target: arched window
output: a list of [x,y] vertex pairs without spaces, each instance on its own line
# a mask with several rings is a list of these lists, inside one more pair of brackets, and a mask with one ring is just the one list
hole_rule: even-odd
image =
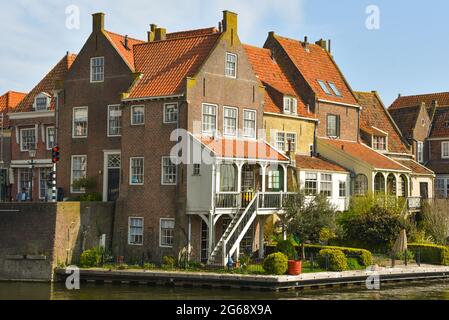
[[366,175],[362,174],[358,174],[356,177],[355,182],[354,189],[354,194],[357,196],[363,196],[367,194],[368,190],[368,179]]
[[393,174],[390,174],[387,179],[387,189],[388,195],[396,195],[396,191],[397,187],[396,178]]
[[399,180],[399,184],[398,195],[399,197],[403,197],[403,198],[407,197],[407,188],[408,190],[407,182],[407,178],[403,175],[401,175]]
[[385,192],[385,178],[383,174],[382,173],[378,173],[375,177],[374,184],[374,189],[375,193],[384,194]]

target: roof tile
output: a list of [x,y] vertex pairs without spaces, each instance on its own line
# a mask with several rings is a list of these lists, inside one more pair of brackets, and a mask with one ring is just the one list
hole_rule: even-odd
[[125,43],[125,37],[126,36],[115,33],[109,31],[105,31],[106,35],[108,36],[119,53],[122,57],[130,66],[130,67],[134,69],[134,56],[133,52],[134,48],[134,45],[144,43],[144,41],[139,40],[128,37],[128,45],[126,48]]
[[348,172],[348,170],[337,164],[325,159],[320,157],[316,157],[306,156],[296,155],[296,166],[298,169],[315,170],[323,171],[342,172]]
[[392,104],[389,109],[395,109],[399,108],[415,106],[420,106],[423,102],[428,107],[432,106],[433,102],[437,101],[439,106],[449,106],[449,92],[445,92],[441,93],[435,93],[418,95],[406,96],[401,96],[396,99]]

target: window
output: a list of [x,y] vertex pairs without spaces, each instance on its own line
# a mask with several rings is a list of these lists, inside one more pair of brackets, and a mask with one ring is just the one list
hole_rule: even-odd
[[34,128],[29,128],[25,129],[20,129],[20,147],[22,152],[25,152],[31,150],[35,150],[36,148],[36,129]]
[[173,219],[161,219],[160,222],[160,246],[163,247],[172,247],[174,242],[174,236],[175,220]]
[[224,110],[224,134],[226,135],[235,136],[237,132],[237,126],[238,110],[235,108],[225,107]]
[[276,147],[280,150],[285,151],[289,151],[289,142],[291,142],[291,150],[294,151],[296,150],[296,133],[276,132]]
[[230,53],[226,53],[226,62],[225,75],[228,77],[236,78],[237,72],[237,55],[235,54]]
[[448,159],[449,157],[449,142],[442,142],[442,158],[444,159]]
[[317,80],[322,90],[328,95],[332,95],[331,92],[325,82],[321,80]]
[[164,104],[164,123],[168,124],[171,123],[177,123],[178,121],[178,105],[179,104],[175,103]]
[[306,173],[305,186],[305,195],[310,196],[314,196],[317,194],[317,190],[318,176],[316,173]]
[[79,108],[74,108],[73,113],[73,137],[79,138],[80,137],[87,137],[88,131],[88,108],[86,107],[77,107]]
[[203,104],[203,133],[210,134],[214,134],[216,130],[217,122],[217,105]]
[[292,97],[284,97],[284,113],[287,114],[297,114],[297,99]]
[[276,132],[276,146],[279,150],[283,150],[283,152],[286,148],[285,137],[285,133],[283,132]]
[[176,185],[177,181],[177,168],[172,159],[173,158],[167,157],[163,157],[162,160],[162,184],[165,185]]
[[122,111],[120,105],[116,105],[112,106],[108,106],[108,136],[120,136],[121,134],[121,123]]
[[132,106],[131,109],[131,125],[143,125],[145,122],[145,107],[143,106]]
[[71,180],[72,188],[71,188],[73,193],[81,193],[85,192],[85,190],[80,188],[73,187],[73,183],[81,179],[86,177],[87,173],[87,156],[83,155],[84,156],[72,156],[72,171]]
[[220,191],[223,192],[235,192],[237,188],[236,167],[232,164],[222,164],[220,167]]
[[39,183],[39,198],[42,199],[48,200],[49,198],[49,189],[48,185],[49,181],[49,177],[51,170],[50,168],[40,168],[39,173],[39,178],[40,176]]
[[256,136],[256,111],[246,110],[244,112],[244,137],[253,138],[257,137]]
[[340,181],[339,184],[339,197],[343,198],[346,197],[346,182],[344,181]]
[[341,97],[342,97],[342,95],[340,91],[338,89],[336,85],[332,82],[328,81],[328,83],[330,87],[336,96]]
[[268,173],[268,189],[273,190],[280,190],[281,186],[280,182],[280,172],[277,170],[270,170]]
[[129,218],[129,245],[143,245],[143,235],[144,219],[142,218]]
[[91,83],[98,82],[103,82],[104,80],[104,57],[96,57],[91,59]]
[[419,163],[423,163],[424,161],[424,143],[422,142],[418,142],[417,145],[417,159]]
[[335,138],[339,136],[340,134],[340,129],[339,116],[335,115],[328,115],[327,118],[327,133],[328,137],[333,137]]
[[44,111],[48,110],[49,103],[50,99],[49,98],[46,94],[42,93],[35,98],[35,102],[34,107],[36,111]]
[[373,149],[380,151],[386,151],[387,149],[387,141],[386,143],[387,138],[384,136],[373,136]]
[[31,180],[32,173],[30,168],[23,168],[19,169],[19,191],[26,190],[27,195],[28,193],[28,198],[30,198],[30,194]]
[[321,174],[320,191],[321,194],[328,197],[332,197],[332,175],[330,174]]
[[354,187],[354,192],[356,196],[363,196],[367,194],[368,190],[368,179],[365,175],[361,174],[358,174],[355,180]]
[[47,127],[46,130],[46,144],[47,150],[51,150],[55,145],[56,147],[56,132],[55,127]]
[[130,184],[133,185],[143,185],[144,183],[144,158],[140,157],[138,158],[130,158]]
[[445,179],[436,179],[436,183],[435,181],[436,186],[435,189],[437,198],[446,198],[446,188],[445,190],[446,184]]
[[193,167],[193,175],[197,176],[201,175],[201,165],[199,164],[194,164]]

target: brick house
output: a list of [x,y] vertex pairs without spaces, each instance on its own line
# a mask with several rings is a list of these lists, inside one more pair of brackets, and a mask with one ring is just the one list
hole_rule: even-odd
[[[12,189],[12,196],[14,199],[21,190],[26,189],[30,200],[37,201],[45,201],[49,199],[48,186],[49,175],[52,170],[52,155],[51,150],[56,142],[56,111],[58,107],[58,100],[56,96],[56,92],[60,83],[66,75],[77,55],[67,53],[31,91],[26,96],[9,115],[12,130],[11,139],[11,156],[12,180],[14,183]],[[31,167],[31,156],[34,151],[35,154],[33,160],[34,164]]]
[[449,93],[435,93],[430,94],[407,96],[399,96],[392,104],[388,110],[392,116],[397,122],[403,133],[410,140],[414,143],[417,156],[422,163],[436,174],[435,185],[435,196],[445,198],[449,197]]
[[9,91],[0,97],[0,168],[0,201],[8,201],[11,197],[11,192],[10,188],[12,183],[9,182],[10,172],[9,172],[11,157],[11,126],[8,114],[13,111],[20,102],[25,98],[26,94],[12,91]]

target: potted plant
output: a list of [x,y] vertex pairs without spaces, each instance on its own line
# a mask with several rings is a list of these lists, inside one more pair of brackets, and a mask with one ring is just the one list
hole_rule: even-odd
[[296,249],[296,245],[295,241],[291,238],[288,239],[279,241],[276,248],[278,253],[279,252],[280,252],[284,254],[288,257],[289,261],[288,262],[288,274],[294,276],[301,274],[302,270],[302,261],[298,259],[298,254]]
[[296,276],[301,274],[302,272],[302,260],[299,260],[298,258],[298,254],[295,252],[293,259],[288,261],[288,274],[292,276]]

